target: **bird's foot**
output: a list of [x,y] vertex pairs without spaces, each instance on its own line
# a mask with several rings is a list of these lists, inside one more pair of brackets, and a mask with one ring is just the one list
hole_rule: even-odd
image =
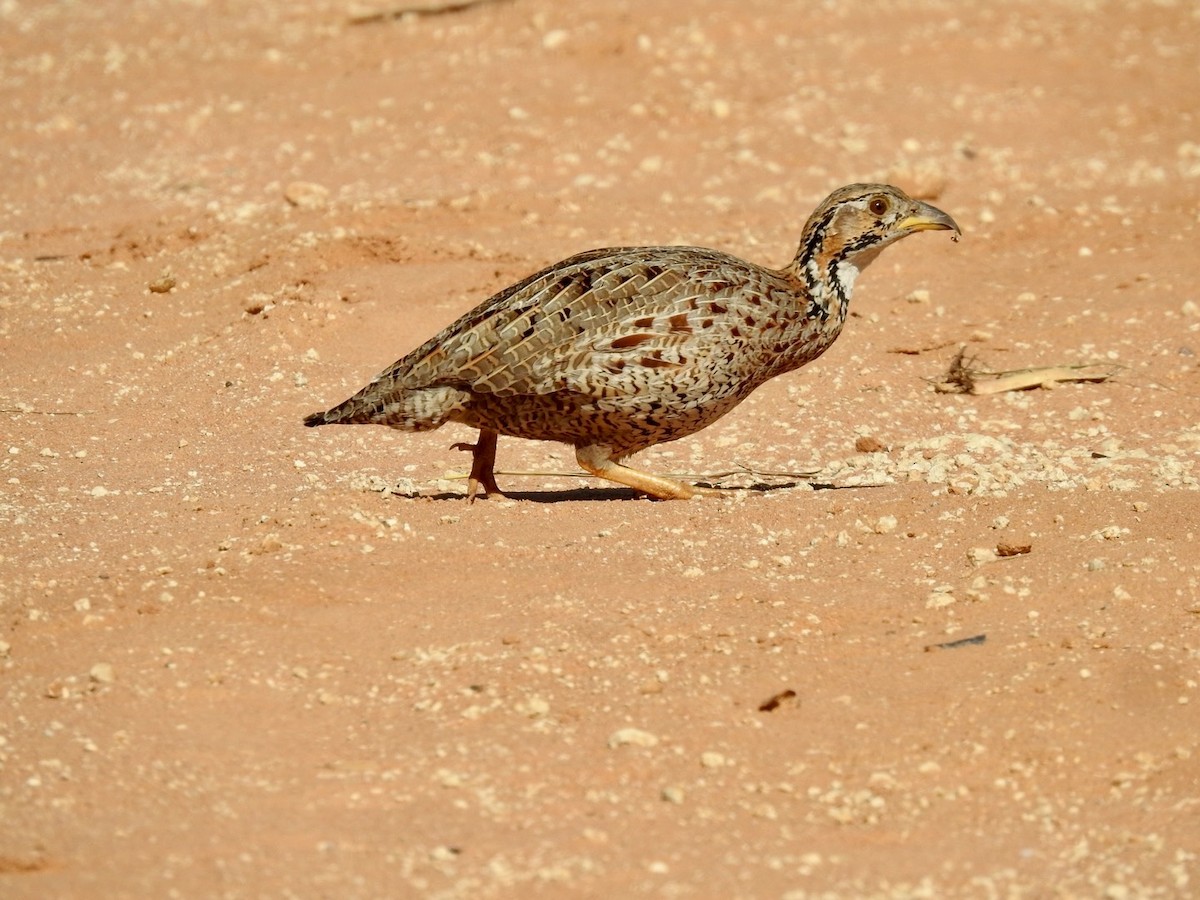
[[664,500],[681,499],[689,500],[697,497],[719,495],[723,492],[716,489],[696,486],[667,477],[646,472],[622,464],[613,459],[608,448],[602,445],[592,445],[577,448],[576,455],[580,466],[591,474],[632,488],[654,499]]
[[494,431],[481,429],[476,443],[457,442],[451,446],[451,450],[463,450],[473,452],[472,465],[468,481],[467,500],[472,504],[482,489],[482,496],[486,498],[494,494],[502,494],[495,481],[494,468],[498,434]]

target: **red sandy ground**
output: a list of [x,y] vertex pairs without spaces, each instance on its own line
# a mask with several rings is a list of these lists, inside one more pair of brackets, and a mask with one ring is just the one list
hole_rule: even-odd
[[[834,3],[515,0],[435,15],[355,24],[344,2],[4,2],[0,3],[0,408],[0,893],[3,897],[1180,897],[1200,892],[1200,372],[1200,122],[1200,16],[1194,3]],[[465,428],[412,436],[372,428],[304,430],[302,415],[337,401],[466,309],[543,264],[593,246],[642,243],[708,244],[774,266],[788,260],[808,210],[835,185],[886,179],[932,199],[965,226],[962,243],[924,234],[890,250],[861,278],[846,333],[820,362],[771,384],[711,430],[639,458],[652,471],[820,472],[813,483],[772,475],[728,480],[728,500],[658,503],[574,476],[571,449],[502,438],[500,460],[500,478],[511,498],[462,503]],[[986,396],[939,393],[932,387],[962,344],[991,369],[1100,362],[1115,379]]]

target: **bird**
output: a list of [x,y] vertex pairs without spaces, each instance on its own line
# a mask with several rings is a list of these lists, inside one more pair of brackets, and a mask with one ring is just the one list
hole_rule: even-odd
[[452,445],[473,454],[466,499],[501,493],[494,472],[498,435],[573,445],[578,463],[585,472],[657,499],[689,499],[712,490],[627,465],[627,458],[652,446],[691,435],[719,420],[768,380],[806,365],[826,351],[842,331],[857,276],[891,243],[922,230],[948,230],[956,242],[962,231],[949,214],[890,185],[859,183],[834,190],[808,217],[792,261],[781,269],[770,269],[714,249],[685,246],[617,247],[587,251],[548,266],[495,294],[378,374],[370,383],[335,407],[306,416],[304,425],[377,424],[408,432],[424,432],[454,421],[478,429],[477,441]]

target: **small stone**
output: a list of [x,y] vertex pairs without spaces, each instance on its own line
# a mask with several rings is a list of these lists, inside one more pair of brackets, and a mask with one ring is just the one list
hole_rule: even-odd
[[700,760],[702,767],[713,769],[723,767],[727,762],[726,757],[718,751],[706,751],[701,754]]
[[89,677],[92,682],[100,684],[112,684],[115,680],[115,676],[113,666],[108,663],[97,663],[90,668],[89,673]]
[[523,703],[518,705],[518,711],[529,718],[540,718],[549,714],[550,710],[550,704],[542,698],[538,697],[532,697]]
[[1004,558],[1031,553],[1032,548],[1032,543],[1023,543],[1019,544],[1011,542],[1001,542],[997,544],[996,551],[997,556]]
[[994,561],[998,558],[996,553],[989,548],[979,547],[969,548],[967,552],[968,559],[974,565],[980,565]]
[[175,278],[169,274],[165,274],[157,279],[148,283],[147,288],[151,293],[162,294],[168,293],[175,288],[177,282]]
[[860,436],[855,443],[855,450],[859,453],[869,453],[884,452],[888,449],[887,445],[874,436]]
[[293,206],[305,209],[315,209],[323,207],[327,204],[330,191],[322,185],[310,182],[296,181],[287,185],[284,192],[285,199]]
[[649,748],[657,745],[659,741],[658,736],[643,730],[631,727],[617,730],[609,736],[607,743],[610,748],[616,748],[621,746],[630,745]]
[[956,600],[954,594],[948,591],[936,590],[928,595],[924,606],[929,609],[943,608],[955,604]]
[[673,785],[663,788],[660,795],[662,800],[677,805],[681,805],[685,799],[685,792],[681,787]]

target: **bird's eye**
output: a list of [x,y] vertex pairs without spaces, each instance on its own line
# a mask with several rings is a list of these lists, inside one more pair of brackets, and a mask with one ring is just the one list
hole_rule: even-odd
[[875,215],[880,216],[887,212],[889,205],[887,199],[881,196],[876,196],[871,199],[868,205],[870,212]]

